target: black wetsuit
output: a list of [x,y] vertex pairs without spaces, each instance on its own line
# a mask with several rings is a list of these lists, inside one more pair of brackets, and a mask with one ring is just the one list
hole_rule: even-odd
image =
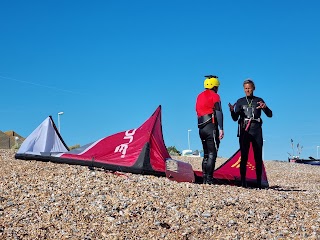
[[199,126],[199,136],[200,136],[204,152],[204,157],[202,163],[203,179],[205,184],[206,183],[211,184],[213,180],[212,179],[213,173],[215,168],[215,164],[220,143],[218,125],[214,123],[210,122],[211,123],[208,123],[203,126]]
[[[256,166],[257,186],[261,188],[262,162],[262,156],[263,138],[262,129],[261,108],[257,109],[259,102],[265,102],[261,98],[254,96],[249,97],[245,97],[238,99],[235,107],[235,111],[231,112],[232,120],[237,121],[238,119],[238,134],[241,153],[240,171],[241,177],[241,182],[242,186],[246,186],[246,167],[248,159],[248,155],[250,147],[250,143],[252,144]],[[272,111],[267,107],[262,109],[267,117],[272,117]]]
[[219,128],[223,131],[223,115],[221,105],[220,96],[213,90],[209,90],[207,89],[198,95],[196,103],[196,110],[198,118],[198,122],[199,134],[202,144],[204,153],[204,157],[202,163],[203,179],[203,183],[212,184],[213,180],[213,172],[215,168],[215,164],[219,147],[220,142],[219,135]]

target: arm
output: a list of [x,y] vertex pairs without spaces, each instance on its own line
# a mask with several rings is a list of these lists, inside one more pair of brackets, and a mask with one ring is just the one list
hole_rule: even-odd
[[266,115],[266,116],[271,118],[273,115],[272,110],[269,108],[267,106],[263,100],[262,100],[257,103],[260,105],[256,108],[261,108]]
[[221,102],[217,102],[216,104],[215,102],[215,113],[217,121],[217,123],[219,127],[220,130],[223,130],[223,114],[221,106]]
[[271,118],[273,115],[271,108],[270,110],[266,105],[265,109],[264,107],[263,110],[266,115],[266,116]]
[[217,102],[216,104],[215,102],[215,113],[217,121],[217,123],[219,127],[220,131],[219,132],[219,139],[222,139],[224,135],[223,124],[223,114],[221,106],[221,102]]
[[231,118],[232,116],[233,121],[237,121],[239,117],[240,113],[239,115],[239,112],[235,112],[235,106],[238,104],[236,103],[233,105],[230,104],[230,103],[228,104],[231,114]]

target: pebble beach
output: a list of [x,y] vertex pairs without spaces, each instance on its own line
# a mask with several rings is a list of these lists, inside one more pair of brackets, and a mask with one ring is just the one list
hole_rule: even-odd
[[[316,166],[272,160],[264,161],[270,188],[266,189],[245,188],[228,185],[207,185],[191,183],[178,183],[167,178],[118,172],[110,172],[99,169],[90,170],[88,167],[47,162],[18,160],[14,159],[14,150],[0,150],[0,239],[147,239],[289,239],[320,239],[320,166]],[[194,157],[173,157],[172,158],[191,163],[194,169],[200,169],[202,159]],[[223,163],[227,159],[218,159],[217,166]]]

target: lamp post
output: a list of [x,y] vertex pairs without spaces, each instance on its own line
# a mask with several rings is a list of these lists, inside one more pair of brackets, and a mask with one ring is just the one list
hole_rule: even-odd
[[19,137],[15,136],[15,146],[18,147],[18,143]]
[[191,129],[189,129],[188,132],[188,149],[191,150],[190,147],[190,135]]
[[64,112],[59,112],[58,115],[58,130],[60,134],[60,115],[64,114]]
[[319,157],[318,150],[320,146],[317,146],[317,159],[319,159]]

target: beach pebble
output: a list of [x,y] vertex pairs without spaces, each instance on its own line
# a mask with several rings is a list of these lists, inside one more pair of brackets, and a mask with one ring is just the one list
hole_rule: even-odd
[[[0,239],[150,239],[320,239],[320,180],[320,167],[272,160],[264,161],[270,188],[260,190],[227,185],[208,185],[189,183],[178,183],[162,177],[124,173],[116,173],[99,169],[90,170],[83,166],[24,160],[15,160],[13,150],[0,150]],[[173,158],[190,163],[197,170],[201,169],[201,158],[173,156]],[[227,159],[219,158],[216,167],[220,165]]]

